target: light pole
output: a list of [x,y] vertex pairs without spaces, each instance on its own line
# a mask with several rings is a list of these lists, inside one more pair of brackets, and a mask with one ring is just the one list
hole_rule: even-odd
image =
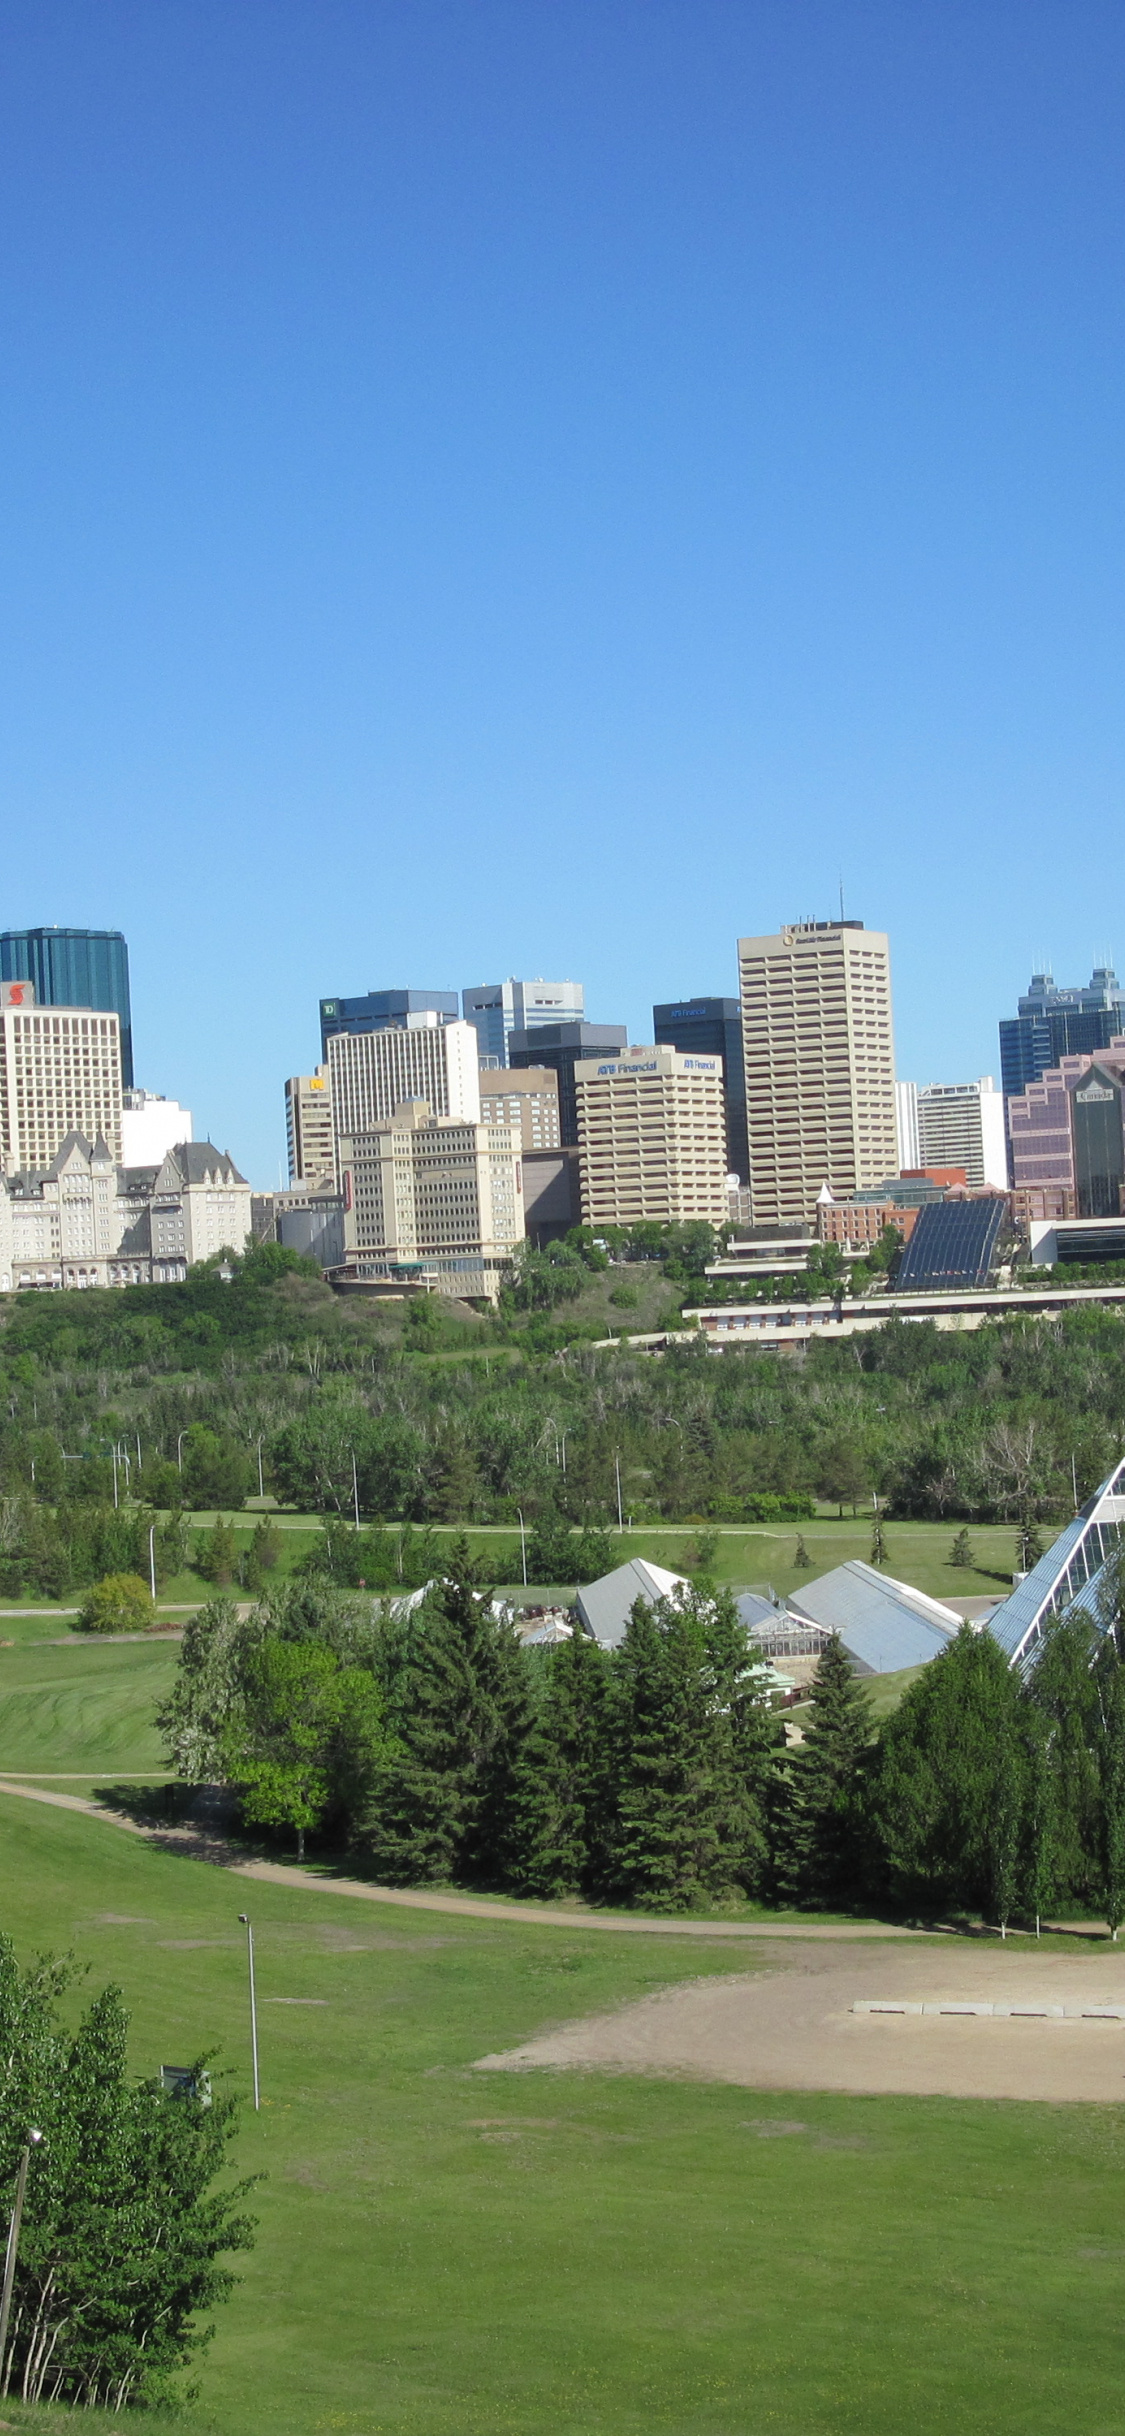
[[20,2228],[28,2170],[32,2148],[42,2142],[43,2134],[38,2128],[29,2128],[26,2141],[21,2153],[17,2174],[15,2195],[8,2235],[2,2291],[0,2295],[0,2391],[5,2387],[4,2369],[10,2311]]
[[257,1441],[257,1459],[259,1486],[259,1499],[264,1498],[264,1490],[262,1456],[263,1437],[259,1435]]
[[155,1522],[150,1526],[149,1535],[149,1553],[150,1585],[152,1598],[155,1606],[156,1596],[156,1575],[154,1550]]
[[184,1437],[188,1434],[187,1427],[177,1435],[176,1449],[177,1470],[182,1474],[182,1445]]
[[111,1449],[113,1469],[113,1494],[115,1511],[118,1507],[119,1503],[117,1459],[117,1451],[116,1442]]
[[619,1456],[615,1454],[615,1470],[617,1503],[619,1531],[623,1529],[622,1499],[620,1465]]
[[253,2067],[254,2109],[260,2111],[260,2103],[258,2050],[253,1935],[252,1925],[248,1915],[239,1915],[239,1922],[247,1927],[250,2017]]
[[527,1578],[526,1535],[522,1509],[516,1508],[520,1526],[521,1544],[522,1578],[524,1587],[527,1587]]
[[353,1501],[355,1526],[358,1532],[360,1526],[360,1516],[357,1469],[354,1448],[351,1453],[353,1492]]

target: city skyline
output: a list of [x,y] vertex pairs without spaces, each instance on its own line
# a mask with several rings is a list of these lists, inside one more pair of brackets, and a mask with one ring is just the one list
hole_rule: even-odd
[[1088,878],[1125,787],[1120,567],[1121,11],[951,7],[632,4],[440,9],[423,0],[186,10],[45,0],[7,23],[0,111],[0,306],[12,337],[3,419],[8,478],[0,778],[8,821],[5,923],[119,927],[131,944],[137,1083],[176,1094],[265,1184],[284,1155],[277,1080],[313,1065],[318,998],[411,974],[460,989],[496,972],[578,973],[590,1017],[645,1040],[652,1003],[737,990],[733,939],[846,906],[892,938],[899,1071],[936,1082],[995,1069],[995,1024],[1046,958],[1067,978],[1124,949]]

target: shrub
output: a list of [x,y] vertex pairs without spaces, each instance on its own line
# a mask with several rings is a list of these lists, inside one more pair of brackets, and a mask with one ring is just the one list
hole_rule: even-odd
[[89,1592],[79,1614],[79,1628],[85,1631],[103,1633],[135,1632],[150,1628],[155,1619],[155,1608],[148,1585],[136,1574],[115,1574],[103,1577]]

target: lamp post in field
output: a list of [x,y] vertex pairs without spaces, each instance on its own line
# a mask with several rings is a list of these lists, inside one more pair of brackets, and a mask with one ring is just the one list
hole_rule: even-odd
[[38,2128],[29,2128],[17,2171],[16,2188],[8,2235],[2,2290],[0,2294],[0,2389],[3,2385],[9,2320],[20,2229],[29,2164],[33,2148],[42,2142],[43,2134]]
[[253,1931],[249,1915],[238,1915],[240,1923],[247,1927],[250,2017],[253,2072],[254,2106],[255,2111],[260,2111],[260,2096],[254,1960]]

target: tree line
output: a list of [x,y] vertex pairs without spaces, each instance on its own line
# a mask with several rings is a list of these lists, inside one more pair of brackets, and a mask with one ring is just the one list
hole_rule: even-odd
[[568,1895],[671,1912],[746,1901],[849,1908],[889,1907],[910,1917],[981,1913],[1005,1925],[1061,1904],[1125,1918],[1125,1632],[1119,1598],[1103,1630],[1076,1614],[1053,1625],[1036,1670],[1025,1683],[988,1633],[966,1627],[924,1671],[881,1727],[838,1639],[829,1640],[812,1683],[800,1742],[788,1738],[773,1679],[726,1592],[705,1584],[633,1609],[620,1647],[607,1652],[577,1628],[554,1647],[526,1646],[479,1580],[462,1545],[424,1597],[380,1604],[295,1582],[240,1620],[230,1603],[217,1599],[187,1624],[175,1686],[159,1717],[172,1766],[188,1781],[221,1781],[237,1789],[248,1822],[344,1845],[378,1877],[393,1884],[460,1883],[546,1899]]

